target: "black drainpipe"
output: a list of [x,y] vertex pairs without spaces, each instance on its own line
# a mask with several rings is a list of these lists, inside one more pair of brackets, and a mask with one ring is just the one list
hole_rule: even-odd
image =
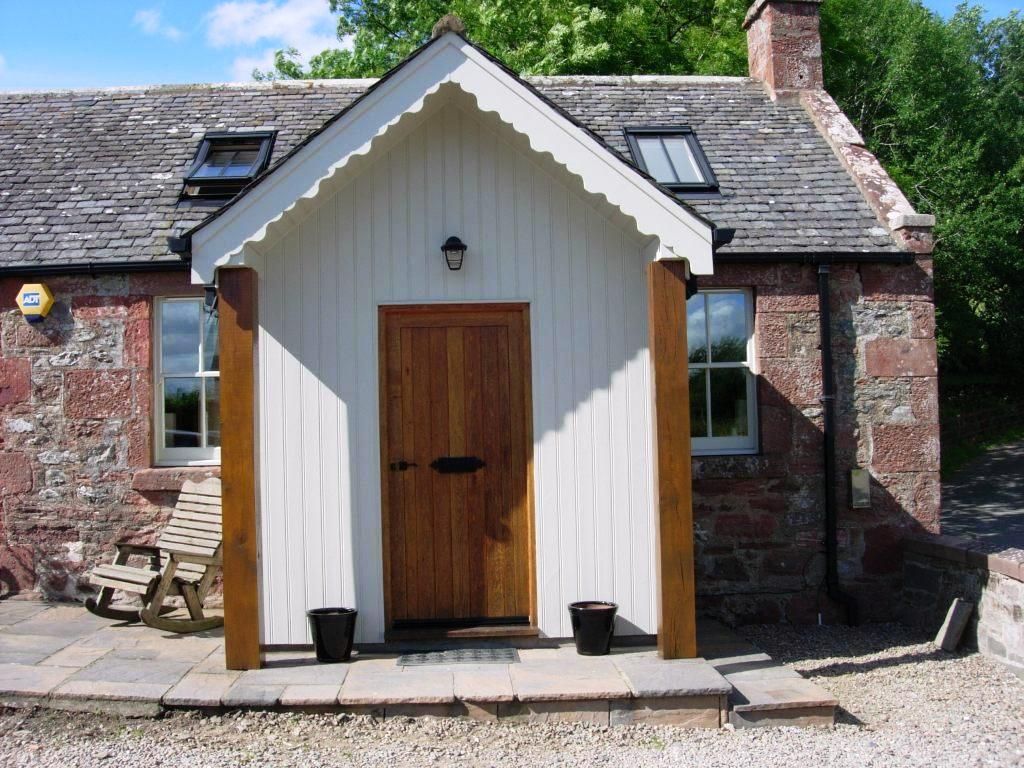
[[825,492],[825,530],[826,588],[829,598],[844,608],[847,623],[855,626],[858,622],[857,605],[855,599],[841,589],[838,571],[837,502],[835,434],[836,391],[833,365],[830,298],[830,264],[820,263],[818,267],[818,291],[822,384],[824,474]]

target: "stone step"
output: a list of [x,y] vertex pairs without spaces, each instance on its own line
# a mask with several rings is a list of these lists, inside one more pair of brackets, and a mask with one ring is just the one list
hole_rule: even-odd
[[796,677],[781,676],[767,679],[745,679],[732,681],[733,692],[730,696],[729,722],[735,727],[776,726],[828,726],[834,724],[838,702],[833,696],[819,686],[797,675]]

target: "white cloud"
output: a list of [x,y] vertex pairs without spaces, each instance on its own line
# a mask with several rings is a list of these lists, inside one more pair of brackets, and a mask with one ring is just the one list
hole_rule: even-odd
[[177,41],[183,36],[180,29],[163,21],[161,11],[157,9],[141,9],[133,16],[133,24],[141,29],[143,33],[153,36],[161,36],[172,41]]
[[336,21],[330,10],[329,4],[324,0],[230,0],[219,4],[205,17],[208,44],[218,48],[250,47],[262,44],[269,46],[258,54],[244,54],[235,59],[232,69],[235,79],[249,79],[253,68],[268,69],[272,67],[274,51],[285,48],[295,48],[304,60],[325,49],[340,47],[336,34]]

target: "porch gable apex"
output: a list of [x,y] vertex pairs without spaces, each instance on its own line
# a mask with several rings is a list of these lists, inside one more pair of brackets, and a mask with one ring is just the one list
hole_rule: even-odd
[[493,113],[527,139],[533,151],[549,155],[578,179],[586,191],[601,196],[635,222],[639,232],[656,239],[666,251],[685,258],[693,274],[711,274],[713,225],[629,163],[495,59],[459,35],[449,32],[423,46],[351,105],[283,159],[233,201],[187,234],[191,244],[193,283],[213,283],[217,267],[244,264],[245,247],[258,249],[271,231],[301,217],[317,200],[324,182],[335,176],[356,156],[370,154],[376,141],[407,115],[421,112],[427,99],[448,82],[474,97],[479,110]]

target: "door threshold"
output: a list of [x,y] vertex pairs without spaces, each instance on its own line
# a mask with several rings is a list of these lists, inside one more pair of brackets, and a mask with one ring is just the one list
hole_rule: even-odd
[[385,642],[417,640],[450,640],[473,639],[530,638],[539,637],[539,629],[533,626],[520,624],[485,624],[463,627],[420,627],[385,631]]

